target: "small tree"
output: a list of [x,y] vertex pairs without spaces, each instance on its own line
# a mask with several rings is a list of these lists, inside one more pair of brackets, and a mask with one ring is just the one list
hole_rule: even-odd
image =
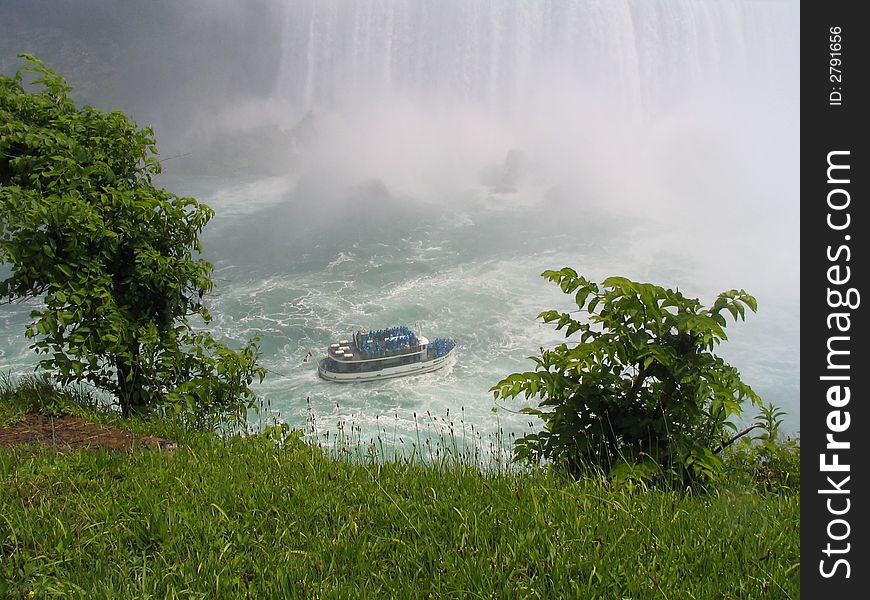
[[516,458],[533,460],[548,459],[575,475],[592,468],[602,468],[616,477],[651,479],[663,476],[683,482],[716,474],[722,463],[718,454],[723,446],[734,441],[725,434],[736,427],[730,420],[740,414],[743,400],[761,403],[756,394],[741,380],[738,371],[711,352],[725,338],[726,312],[743,320],[746,307],[756,311],[756,300],[740,289],[721,293],[710,308],[703,308],[698,300],[686,298],[679,292],[618,277],[607,278],[600,286],[578,275],[572,268],[542,273],[545,278],[558,284],[566,294],[573,294],[579,311],[587,311],[587,320],[576,320],[571,313],[552,310],[538,316],[566,332],[566,337],[580,333],[577,345],[560,344],[551,350],[542,350],[534,371],[509,375],[492,388],[495,398],[540,397],[539,407],[523,409],[543,419],[545,430],[524,436],[516,442]]
[[154,186],[151,178],[161,170],[151,129],[139,129],[121,112],[106,113],[88,106],[78,108],[68,96],[72,88],[34,57],[22,55],[26,60],[25,71],[35,75],[36,92],[25,89],[21,69],[12,77],[0,75],[0,263],[8,263],[11,274],[0,282],[0,301],[39,297],[45,304],[32,311],[26,334],[42,358],[38,366],[51,371],[62,384],[84,380],[115,395],[124,413],[172,401],[191,409],[234,410],[250,406],[254,396],[249,387],[255,377],[263,378],[264,370],[255,365],[260,352],[254,339],[239,352],[232,351],[205,332],[195,332],[188,318],[197,316],[207,323],[211,317],[200,299],[212,289],[211,264],[200,257],[202,249],[198,237],[214,211],[190,198],[180,198]]

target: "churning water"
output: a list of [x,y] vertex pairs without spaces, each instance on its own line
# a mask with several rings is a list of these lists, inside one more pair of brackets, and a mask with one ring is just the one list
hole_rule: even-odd
[[[303,426],[312,409],[325,429],[343,419],[359,425],[363,441],[378,434],[388,419],[390,435],[411,437],[423,415],[459,415],[482,432],[526,430],[529,418],[512,412],[523,405],[514,401],[495,413],[490,387],[507,373],[533,368],[527,357],[564,339],[535,318],[542,309],[570,309],[570,299],[539,277],[542,270],[570,266],[593,280],[618,274],[675,288],[709,303],[723,289],[744,288],[759,299],[759,312],[728,328],[730,339],[719,350],[764,399],[787,410],[786,430],[799,430],[799,394],[797,2],[721,0],[516,2],[483,0],[428,2],[298,0],[284,3],[271,90],[242,107],[227,107],[211,124],[231,131],[267,124],[284,137],[285,169],[265,176],[257,173],[192,175],[168,162],[162,186],[210,204],[218,213],[203,237],[218,282],[211,306],[216,332],[231,342],[259,334],[268,378],[257,390],[291,426]],[[338,384],[320,380],[306,352],[322,355],[329,343],[360,327],[377,328],[401,324],[417,326],[429,337],[454,337],[459,347],[454,365],[431,374],[372,383]],[[3,360],[16,373],[34,364],[22,336],[27,307],[0,312]],[[174,134],[157,132],[160,143]]]

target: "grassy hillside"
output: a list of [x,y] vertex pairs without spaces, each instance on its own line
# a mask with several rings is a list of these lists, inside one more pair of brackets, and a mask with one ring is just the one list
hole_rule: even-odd
[[58,452],[32,446],[0,447],[0,595],[125,598],[360,597],[799,598],[799,496],[728,494],[692,497],[673,492],[615,493],[594,482],[569,483],[547,475],[482,476],[469,468],[438,469],[397,464],[348,464],[301,444],[283,449],[261,437],[223,441],[201,434],[187,437],[175,452],[84,450]]
[[[125,450],[53,448],[31,443],[0,444],[0,598],[492,598],[799,598],[799,494],[753,492],[743,484],[723,484],[716,493],[698,494],[659,490],[616,489],[600,480],[569,481],[548,473],[482,473],[466,465],[436,466],[406,460],[353,462],[339,459],[290,435],[280,446],[268,435],[226,438],[185,430],[167,421],[118,421],[109,413],[90,413],[93,420],[176,441],[169,451],[142,447]],[[21,403],[0,392],[0,440],[23,415]],[[36,386],[27,392],[43,394],[35,404],[47,417],[69,409]]]

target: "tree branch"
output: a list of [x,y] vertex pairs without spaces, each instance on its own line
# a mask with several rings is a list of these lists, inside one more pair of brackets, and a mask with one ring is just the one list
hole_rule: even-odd
[[631,388],[626,395],[625,399],[627,404],[631,403],[635,399],[647,376],[647,370],[642,366],[640,366],[638,372],[635,377]]
[[713,454],[717,454],[732,444],[738,439],[742,437],[750,432],[755,429],[763,426],[760,424],[755,424],[751,426],[738,433],[722,444],[713,451]]

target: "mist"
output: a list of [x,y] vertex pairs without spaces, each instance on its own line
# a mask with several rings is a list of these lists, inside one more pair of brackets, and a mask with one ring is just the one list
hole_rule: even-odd
[[[169,189],[203,194],[219,212],[209,233],[217,267],[261,273],[264,281],[313,253],[324,254],[309,265],[313,272],[352,254],[361,265],[367,236],[388,241],[409,231],[440,232],[430,247],[456,251],[444,268],[470,269],[487,261],[530,258],[532,272],[565,266],[545,261],[565,260],[592,277],[623,275],[678,288],[707,302],[719,291],[742,287],[759,298],[759,315],[736,328],[726,359],[753,350],[760,337],[776,338],[763,357],[739,366],[757,387],[775,379],[771,394],[790,411],[790,429],[798,430],[799,200],[799,3],[785,0],[571,1],[528,2],[469,0],[418,1],[336,0],[204,0],[106,3],[89,0],[64,2],[9,0],[0,7],[0,69],[9,73],[20,65],[16,52],[33,53],[68,78],[80,101],[108,109],[120,108],[155,131]],[[287,367],[306,342],[274,343],[277,365]],[[404,310],[385,303],[381,313],[370,307],[352,318],[388,318]],[[393,269],[382,285],[399,286],[414,278]],[[551,297],[529,301],[529,318],[544,308]],[[249,315],[261,313],[229,293]],[[786,348],[787,364],[769,362]],[[363,269],[347,277],[366,278]]]

